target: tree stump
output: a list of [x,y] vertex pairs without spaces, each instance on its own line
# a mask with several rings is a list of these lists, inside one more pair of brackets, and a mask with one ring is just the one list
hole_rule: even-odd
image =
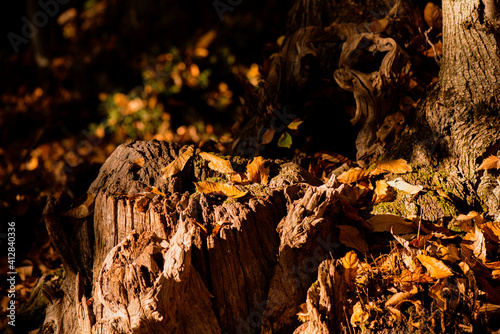
[[[167,142],[151,141],[120,145],[106,162],[88,192],[91,200],[75,208],[86,208],[75,213],[68,196],[63,194],[49,199],[45,212],[46,224],[54,244],[61,256],[66,272],[65,279],[60,291],[53,292],[41,333],[240,333],[260,332],[289,333],[299,325],[296,314],[317,274],[317,268],[324,259],[334,256],[339,247],[338,232],[334,227],[340,217],[346,185],[336,188],[335,179],[325,185],[294,163],[271,162],[268,186],[258,187],[243,199],[225,201],[217,196],[195,192],[194,182],[222,175],[206,167],[207,163],[195,153],[178,174],[165,180],[161,169],[188,149]],[[232,158],[234,171],[245,167],[247,160]]]

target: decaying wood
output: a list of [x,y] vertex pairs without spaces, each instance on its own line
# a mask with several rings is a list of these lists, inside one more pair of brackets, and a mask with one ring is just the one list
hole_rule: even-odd
[[[303,302],[321,261],[334,255],[338,247],[336,226],[344,186],[339,187],[334,179],[326,186],[298,166],[290,163],[272,166],[269,184],[262,190],[246,198],[224,202],[219,198],[203,194],[194,194],[193,183],[218,174],[206,167],[206,162],[195,154],[182,171],[169,179],[162,179],[161,169],[187,149],[163,142],[152,141],[121,145],[104,165],[88,191],[97,194],[92,212],[88,217],[78,218],[63,215],[69,210],[70,200],[63,195],[48,202],[45,214],[51,237],[61,255],[67,273],[60,294],[56,294],[47,311],[47,316],[41,333],[211,333],[268,330],[278,333],[286,333],[298,326],[296,305]],[[137,196],[151,187],[156,187],[167,195],[154,194],[145,205],[140,204]],[[145,164],[139,168],[134,162],[144,156]]]
[[325,334],[345,333],[348,332],[348,319],[345,307],[347,304],[347,291],[348,287],[345,280],[344,271],[342,265],[333,260],[324,260],[318,268],[318,283],[310,288],[307,293],[307,321],[295,330],[294,334],[314,334],[318,333]]
[[356,140],[357,156],[358,161],[373,159],[381,154],[381,147],[376,143],[377,131],[384,120],[385,116],[393,109],[398,97],[393,88],[396,77],[406,65],[408,57],[392,38],[383,38],[375,34],[363,33],[349,36],[342,49],[342,53],[340,57],[340,67],[334,74],[336,82],[344,89],[353,92],[356,103],[356,114],[351,121],[353,125],[359,122],[362,124]]

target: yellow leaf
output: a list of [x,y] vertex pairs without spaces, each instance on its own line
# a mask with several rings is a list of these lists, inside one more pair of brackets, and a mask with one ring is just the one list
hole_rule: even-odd
[[342,259],[342,263],[345,269],[350,269],[357,268],[358,266],[359,261],[357,255],[354,251],[349,251]]
[[201,152],[200,155],[202,158],[209,161],[209,163],[208,167],[214,170],[224,174],[229,174],[233,172],[233,170],[230,161],[224,159],[216,156],[212,154],[204,152]]
[[411,172],[412,170],[411,166],[408,164],[406,160],[402,159],[396,159],[398,160],[384,161],[380,161],[375,164],[376,168],[388,171],[394,173],[404,173]]
[[362,169],[358,167],[357,167],[342,173],[338,178],[337,180],[342,183],[348,183],[348,184],[359,181],[367,177],[369,173],[365,170]]
[[499,158],[496,156],[491,155],[491,156],[484,160],[478,169],[479,170],[498,169],[500,168],[500,158]]
[[340,230],[339,239],[340,242],[347,246],[358,250],[364,253],[368,253],[368,245],[359,231],[354,227],[347,225],[341,225],[337,226]]
[[197,190],[203,193],[208,194],[221,195],[226,196],[232,198],[239,198],[245,196],[247,193],[247,191],[242,191],[234,186],[226,184],[208,181],[201,182],[195,183]]
[[431,277],[439,279],[448,277],[453,275],[452,271],[441,261],[435,258],[421,254],[416,256],[422,264],[428,270]]
[[191,157],[192,156],[194,151],[194,147],[193,146],[189,146],[186,151],[185,151],[179,156],[170,163],[162,170],[163,176],[164,178],[168,178],[178,173],[183,170],[184,167],[187,162]]
[[297,130],[301,123],[302,125],[303,121],[297,120],[299,121],[294,121],[289,124],[288,125],[287,127],[292,130]]
[[407,222],[401,217],[396,215],[390,214],[382,214],[371,217],[368,221],[372,228],[374,232],[390,232],[392,227],[393,234],[406,234],[414,232],[416,230],[415,226],[411,223]]
[[87,193],[87,197],[85,201],[83,203],[76,207],[71,209],[63,215],[71,217],[76,218],[84,218],[88,216],[92,213],[94,204],[94,201],[97,194],[93,193]]

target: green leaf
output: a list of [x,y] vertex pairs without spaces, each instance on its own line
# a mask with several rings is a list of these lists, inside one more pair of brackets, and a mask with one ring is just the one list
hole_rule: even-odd
[[301,123],[302,125],[303,121],[297,120],[298,121],[294,121],[290,123],[287,127],[292,130],[297,130]]
[[284,132],[281,136],[278,141],[278,146],[281,147],[290,148],[292,144],[292,138],[290,134],[288,132]]

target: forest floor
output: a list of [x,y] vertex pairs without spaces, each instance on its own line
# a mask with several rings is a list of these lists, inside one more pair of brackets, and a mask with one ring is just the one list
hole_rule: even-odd
[[[80,8],[66,8],[51,24],[47,37],[57,40],[50,45],[54,54],[48,67],[40,71],[34,59],[34,51],[30,46],[18,53],[7,52],[1,57],[0,110],[0,215],[4,221],[16,223],[16,272],[20,273],[15,292],[20,313],[39,277],[60,270],[62,265],[47,235],[43,218],[43,209],[49,194],[65,191],[75,198],[83,196],[103,163],[119,144],[133,140],[164,140],[181,144],[194,144],[206,151],[225,152],[234,140],[231,128],[239,119],[246,92],[256,90],[260,79],[259,67],[266,66],[283,41],[286,11],[273,2],[268,5],[268,13],[256,21],[261,9],[258,5],[237,8],[221,22],[213,7],[199,9],[195,16],[182,6],[171,11],[180,15],[161,27],[148,27],[148,17],[141,17],[133,29],[126,26],[116,27],[116,5],[109,1],[88,1]],[[433,180],[402,160],[361,169],[352,162],[353,156],[343,157],[334,152],[324,151],[309,154],[302,160],[304,168],[325,183],[334,171],[341,181],[356,190],[356,206],[346,206],[347,220],[360,222],[367,235],[349,235],[344,244],[353,249],[341,259],[351,291],[349,330],[376,328],[405,320],[418,331],[424,318],[432,319],[432,331],[445,331],[449,321],[459,313],[461,321],[457,324],[464,332],[473,331],[475,322],[491,330],[498,330],[500,324],[492,318],[500,311],[500,261],[499,257],[500,223],[486,219],[482,212],[449,210],[437,220],[423,219],[418,204],[424,203],[429,192],[451,206],[446,190],[440,188],[439,177]],[[438,58],[442,52],[438,34],[422,34],[408,47],[425,57]],[[437,73],[433,67],[429,72],[408,79],[407,89],[424,93],[437,79]],[[0,329],[7,323],[8,284],[3,273],[0,283]],[[191,27],[172,40],[157,42],[161,29],[176,27],[180,24]],[[0,246],[6,248],[7,224],[1,223]],[[383,30],[384,21],[372,18],[373,30]],[[7,272],[8,258],[2,249],[1,272]],[[418,188],[424,178],[436,187],[426,189]],[[408,185],[391,183],[397,177],[405,177]],[[307,322],[307,314],[301,314],[302,320]],[[496,169],[486,164],[483,169]],[[181,22],[191,15],[187,24]],[[301,125],[297,119],[295,130]]]

